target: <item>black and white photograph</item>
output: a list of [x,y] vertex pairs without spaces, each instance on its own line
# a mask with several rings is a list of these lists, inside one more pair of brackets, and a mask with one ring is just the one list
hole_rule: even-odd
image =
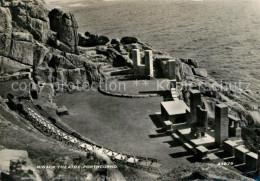
[[220,180],[249,181],[260,180],[260,0],[0,0],[0,181],[159,181]]

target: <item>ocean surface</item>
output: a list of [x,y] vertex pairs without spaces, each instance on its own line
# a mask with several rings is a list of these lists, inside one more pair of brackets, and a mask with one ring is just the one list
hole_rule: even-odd
[[201,66],[207,69],[210,75],[219,81],[230,82],[234,85],[236,81],[237,83],[242,80],[242,84],[250,84],[249,88],[255,91],[260,91],[260,0],[177,0],[77,0],[73,1],[63,0],[46,0],[49,8],[57,7],[67,11],[73,12],[78,22],[80,32],[84,32],[88,31],[92,33],[105,35],[111,38],[120,38],[124,36],[135,36],[140,40],[149,44],[155,48],[170,53],[173,57],[186,58],[191,58],[197,60]]

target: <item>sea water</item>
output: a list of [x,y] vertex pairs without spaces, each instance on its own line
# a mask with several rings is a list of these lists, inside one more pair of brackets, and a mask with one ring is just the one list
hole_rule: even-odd
[[108,0],[78,0],[74,1],[60,1],[60,5],[56,0],[56,5],[63,9],[74,13],[79,25],[79,31],[83,33],[87,31],[92,33],[105,35],[111,38],[120,38],[124,36],[135,36],[140,40],[146,42],[155,48],[170,53],[173,57],[182,58],[189,58],[197,60],[201,66],[207,69],[210,75],[220,82],[230,82],[235,83],[241,81],[246,84],[250,84],[249,88],[255,91],[260,90],[260,0],[197,0],[195,1],[189,0]]

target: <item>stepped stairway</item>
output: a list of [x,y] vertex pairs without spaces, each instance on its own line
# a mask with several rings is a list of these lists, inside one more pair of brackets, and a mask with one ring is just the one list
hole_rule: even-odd
[[100,72],[107,77],[108,81],[109,80],[124,78],[125,75],[129,75],[132,74],[131,71],[132,69],[128,67],[124,66],[125,67],[114,67],[109,63],[105,62],[107,63],[99,63],[100,67]]

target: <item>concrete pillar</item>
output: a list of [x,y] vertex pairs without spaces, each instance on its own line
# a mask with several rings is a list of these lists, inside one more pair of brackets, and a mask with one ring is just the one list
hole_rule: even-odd
[[155,77],[154,76],[153,60],[153,54],[152,50],[146,50],[145,53],[145,74],[151,78]]
[[203,161],[209,160],[208,159],[207,155],[209,150],[205,147],[203,146],[199,146],[197,147],[196,148],[197,156],[200,160],[200,161],[204,162]]
[[258,154],[257,154],[253,152],[248,152],[250,153],[246,153],[246,169],[249,171],[257,171],[258,165]]
[[171,81],[170,79],[170,90],[173,88],[177,89],[175,88],[177,88],[177,84],[176,79],[172,79]]
[[168,63],[168,75],[169,77],[167,78],[172,79],[176,79],[176,61],[174,60],[169,60]]
[[228,141],[224,141],[223,146],[223,150],[230,156],[235,156],[235,147],[239,146],[237,145],[238,144],[230,140],[226,140]]
[[197,106],[200,105],[201,105],[201,95],[200,91],[196,90],[191,90],[190,93],[190,111],[191,115],[190,120],[191,118],[190,123],[193,124],[197,124]]
[[240,146],[235,147],[235,156],[236,160],[240,162],[240,164],[245,163],[246,161],[246,153],[251,152],[247,149],[243,147],[245,146],[240,145]]
[[230,120],[229,123],[229,127],[234,127],[234,121]]
[[228,110],[228,106],[224,104],[217,104],[215,107],[215,142],[216,142],[218,146],[222,146],[223,142],[229,137],[229,133],[228,131],[229,129],[228,124],[229,126]]
[[138,66],[142,65],[141,64],[140,50],[138,49],[134,49],[133,48],[132,53],[133,67],[134,71],[138,72]]
[[234,128],[238,128],[239,126],[239,122],[234,122]]
[[258,150],[257,156],[258,154],[257,163],[257,169],[256,167],[257,171],[257,176],[260,177],[260,150]]
[[240,138],[241,138],[241,136],[242,132],[240,127],[239,127],[235,129],[235,137]]
[[197,108],[197,126],[201,127],[205,127],[207,131],[208,118],[208,115],[206,110],[202,109],[200,105],[198,105]]

